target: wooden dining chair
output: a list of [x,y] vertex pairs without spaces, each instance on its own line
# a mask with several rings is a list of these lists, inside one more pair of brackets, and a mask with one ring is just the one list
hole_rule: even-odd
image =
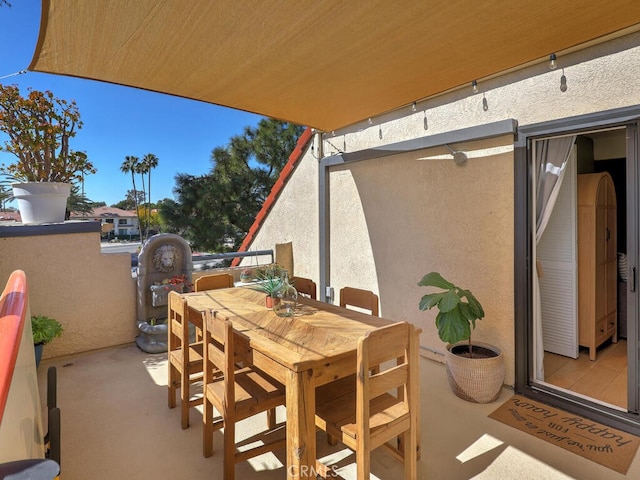
[[317,300],[317,287],[315,282],[310,279],[302,277],[292,277],[291,282],[296,289],[299,294],[303,294],[307,296],[312,299]]
[[[370,331],[358,341],[357,354],[357,378],[355,392],[349,389],[341,396],[330,396],[323,393],[323,386],[316,390],[316,426],[342,441],[347,446],[356,452],[357,476],[359,480],[369,479],[371,450],[382,446],[391,451],[394,457],[404,460],[404,480],[413,480],[417,478],[417,413],[419,397],[418,355],[415,328],[406,322],[399,322]],[[400,452],[388,442],[399,435],[403,436],[404,451]],[[318,460],[315,468],[326,477],[332,471]],[[374,374],[370,371],[373,365],[381,365],[380,371]]]
[[[213,432],[224,427],[224,440],[223,479],[234,480],[235,464],[256,456],[285,446],[284,425],[275,425],[275,407],[285,404],[285,391],[284,386],[259,369],[250,364],[250,351],[247,340],[234,331],[229,321],[215,316],[214,312],[207,312],[205,316],[204,335],[205,348],[204,355],[204,377],[203,454],[206,458],[213,454]],[[235,439],[235,426],[237,422],[263,412],[267,412],[268,425],[266,430],[251,438],[251,442],[262,440],[261,444],[247,450],[237,451]],[[212,417],[214,407],[222,415],[222,419]],[[216,376],[218,368],[223,375]]]
[[207,290],[211,290],[225,288],[229,288],[234,287],[234,279],[233,275],[229,274],[214,274],[212,275],[205,275],[200,277],[195,280],[194,287],[194,291],[199,292]]
[[180,387],[181,409],[181,425],[184,430],[189,427],[189,408],[203,404],[201,398],[192,399],[190,386],[202,379],[203,365],[203,345],[202,340],[190,343],[188,313],[187,301],[178,293],[172,290],[168,295],[168,404],[169,408],[174,408],[176,404],[176,390]]
[[370,311],[372,316],[379,316],[378,300],[378,296],[372,292],[368,290],[359,289],[351,287],[345,287],[340,290],[340,307],[346,307],[351,306]]

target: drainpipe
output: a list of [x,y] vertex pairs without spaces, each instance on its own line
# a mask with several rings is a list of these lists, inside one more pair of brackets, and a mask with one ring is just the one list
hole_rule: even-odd
[[314,141],[317,154],[319,161],[318,171],[319,175],[319,247],[319,300],[332,304],[332,295],[326,296],[330,292],[327,287],[330,276],[330,247],[329,228],[330,224],[329,211],[329,167],[324,163],[324,158],[322,132],[316,131]]

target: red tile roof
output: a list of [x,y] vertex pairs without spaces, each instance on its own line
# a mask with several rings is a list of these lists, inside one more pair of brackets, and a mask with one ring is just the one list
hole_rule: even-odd
[[[97,207],[91,212],[85,214],[84,217],[105,218],[116,217],[129,218],[136,217],[135,211],[129,211],[118,208],[112,207]],[[70,218],[82,218],[84,214],[80,213],[72,213]]]

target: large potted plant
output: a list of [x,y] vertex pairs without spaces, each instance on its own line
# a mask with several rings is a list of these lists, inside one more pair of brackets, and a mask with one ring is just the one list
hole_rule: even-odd
[[50,342],[55,338],[60,336],[63,332],[63,327],[57,320],[43,315],[33,315],[31,319],[32,334],[35,352],[36,366],[38,366],[42,357],[43,348],[45,344]]
[[478,342],[472,343],[471,334],[476,325],[476,321],[482,319],[485,314],[480,302],[470,291],[461,288],[446,280],[438,272],[429,272],[417,285],[439,289],[439,291],[425,294],[419,302],[419,309],[423,311],[436,307],[438,311],[435,321],[440,339],[447,343],[445,359],[448,381],[454,393],[465,400],[481,403],[488,403],[496,400],[499,396],[504,380],[505,369],[502,352],[495,346]]
[[0,85],[0,130],[9,137],[0,150],[14,154],[17,158],[16,162],[0,166],[0,173],[12,182],[13,196],[17,201],[23,223],[30,224],[63,222],[65,218],[66,204],[73,182],[81,180],[84,175],[97,172],[95,168],[88,159],[86,153],[72,150],[69,145],[70,141],[82,127],[79,110],[74,100],[70,102],[56,97],[49,91],[42,92],[30,89],[28,95],[23,98],[17,86]]

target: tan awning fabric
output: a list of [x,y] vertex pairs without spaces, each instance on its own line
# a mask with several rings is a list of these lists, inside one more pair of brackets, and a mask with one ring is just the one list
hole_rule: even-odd
[[142,88],[236,108],[328,131],[337,129],[494,74],[546,58],[552,54],[640,25],[640,9],[636,0],[541,0],[524,1],[502,0],[385,0],[322,1],[250,0],[44,0],[40,39],[29,70],[82,77]]

